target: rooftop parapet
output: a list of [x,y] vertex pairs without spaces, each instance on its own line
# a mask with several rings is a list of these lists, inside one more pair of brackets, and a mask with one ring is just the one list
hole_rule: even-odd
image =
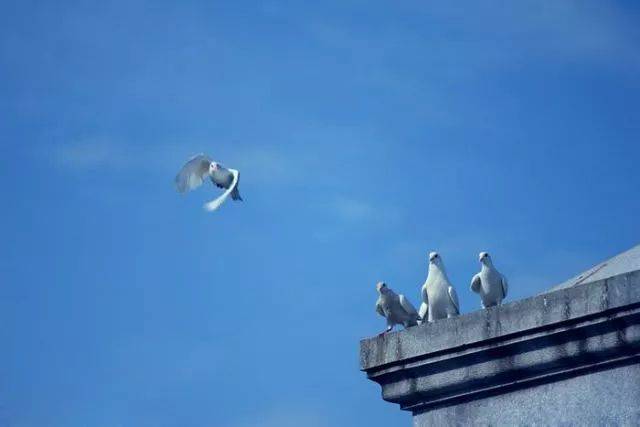
[[[414,413],[414,425],[498,424],[617,423],[640,422],[640,286],[640,269],[605,278],[580,286],[571,286],[519,301],[362,340],[360,346],[360,363],[368,378],[382,385],[382,398]],[[605,386],[613,391],[603,393]],[[522,402],[515,407],[510,402]]]

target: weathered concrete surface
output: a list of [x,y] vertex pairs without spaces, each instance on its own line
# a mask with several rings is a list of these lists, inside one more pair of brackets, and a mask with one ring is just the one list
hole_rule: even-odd
[[383,398],[413,412],[415,425],[591,425],[640,425],[640,271],[635,271],[580,286],[575,286],[497,307],[361,341],[361,366],[369,378],[381,385]]
[[610,369],[540,385],[533,388],[518,390],[462,404],[445,407],[415,414],[413,421],[414,427],[439,426],[443,425],[474,426],[523,426],[640,426],[640,365],[634,364]]

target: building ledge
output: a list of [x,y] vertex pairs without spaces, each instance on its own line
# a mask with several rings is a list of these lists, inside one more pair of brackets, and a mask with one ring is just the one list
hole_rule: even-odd
[[418,412],[440,407],[453,405],[554,381],[626,364],[638,363],[640,356],[640,271],[633,271],[580,286],[571,287],[507,304],[363,340],[360,344],[360,365],[369,378],[382,386],[382,399],[399,404],[402,409]]

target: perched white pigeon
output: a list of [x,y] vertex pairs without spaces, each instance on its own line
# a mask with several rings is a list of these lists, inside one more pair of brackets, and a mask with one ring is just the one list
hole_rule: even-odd
[[202,185],[205,178],[209,177],[213,183],[218,187],[226,190],[221,196],[205,204],[204,208],[209,211],[215,211],[227,198],[230,194],[233,200],[242,201],[238,188],[239,180],[239,171],[234,169],[224,167],[220,163],[213,161],[207,156],[203,154],[198,154],[192,158],[184,165],[175,178],[175,182],[177,189],[181,194],[192,190]]
[[447,276],[441,256],[435,252],[429,253],[429,268],[427,278],[422,288],[422,297],[423,301],[421,305],[419,315],[423,323],[427,320],[431,322],[438,319],[452,317],[459,314],[459,305],[457,293]]
[[480,294],[482,307],[484,308],[502,304],[502,300],[506,297],[508,290],[508,285],[507,280],[493,265],[490,255],[486,252],[480,252],[479,256],[479,260],[481,264],[481,271],[473,276],[470,287],[472,291]]
[[387,319],[387,328],[382,334],[391,331],[396,324],[402,324],[405,328],[417,325],[418,314],[415,308],[403,294],[398,295],[383,282],[379,282],[376,286],[379,297],[376,303],[376,312]]

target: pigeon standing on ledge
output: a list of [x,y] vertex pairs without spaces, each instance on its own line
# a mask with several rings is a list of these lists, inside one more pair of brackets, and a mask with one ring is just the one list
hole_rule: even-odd
[[226,190],[221,196],[205,204],[204,207],[207,211],[215,211],[227,198],[230,194],[233,200],[242,201],[238,188],[239,178],[239,171],[234,169],[224,167],[220,163],[213,161],[207,156],[203,154],[198,154],[191,159],[184,165],[175,178],[175,182],[178,192],[183,193],[190,191],[202,185],[205,178],[209,177],[213,183],[218,187]]
[[502,304],[502,300],[507,296],[508,286],[507,279],[494,267],[490,255],[486,252],[479,253],[479,260],[482,266],[480,272],[475,275],[472,279],[470,288],[474,292],[480,294],[482,307],[484,308]]
[[447,276],[441,256],[435,252],[429,253],[429,268],[427,278],[422,288],[422,295],[423,301],[421,305],[419,315],[423,324],[426,321],[431,322],[438,319],[445,318],[449,318],[459,314],[459,304],[457,294]]
[[376,303],[376,312],[387,319],[387,328],[382,334],[391,331],[396,324],[402,324],[405,328],[417,325],[418,314],[415,308],[403,294],[398,295],[383,282],[379,282],[376,286],[379,297]]

